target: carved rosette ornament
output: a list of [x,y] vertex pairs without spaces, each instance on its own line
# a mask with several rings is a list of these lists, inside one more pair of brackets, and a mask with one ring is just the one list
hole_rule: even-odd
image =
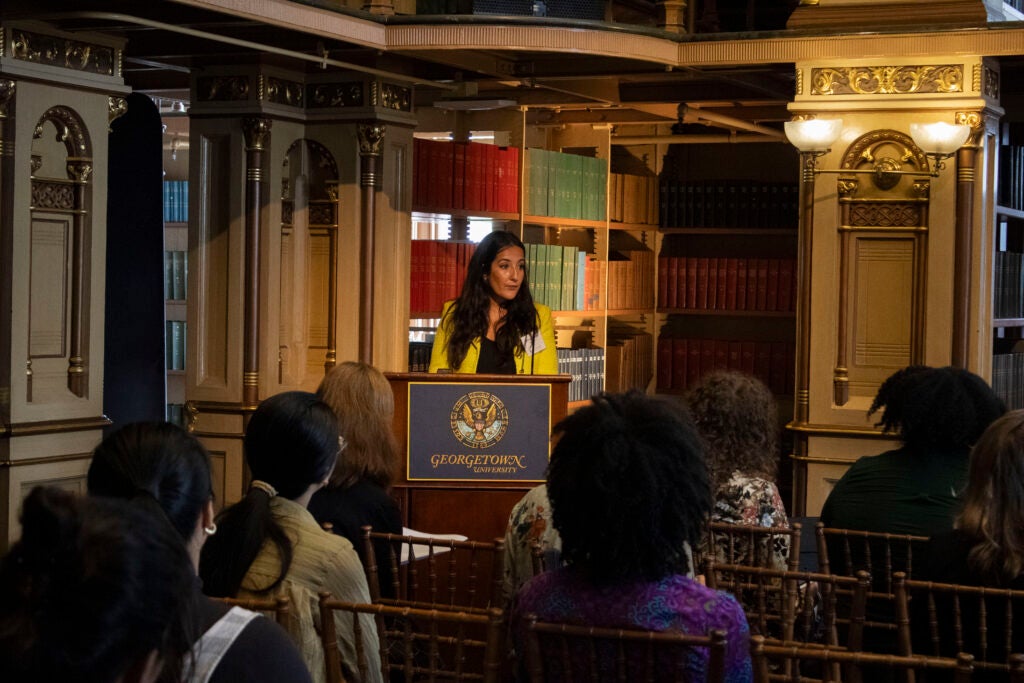
[[253,117],[244,119],[243,124],[243,131],[247,150],[252,150],[263,151],[268,143],[272,126],[272,122],[270,119]]

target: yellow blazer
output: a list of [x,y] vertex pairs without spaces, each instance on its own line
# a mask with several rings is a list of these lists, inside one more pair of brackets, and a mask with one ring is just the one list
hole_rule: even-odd
[[[535,304],[539,330],[536,342],[538,346],[543,343],[544,348],[535,354],[517,353],[516,358],[517,374],[532,374],[549,375],[558,374],[558,366],[554,330],[550,308],[541,304]],[[450,301],[444,304],[441,321],[436,331],[428,372],[433,373],[441,369],[449,369],[447,355],[447,346],[450,335],[445,321],[447,314],[454,302]],[[459,367],[452,370],[457,373],[468,374],[476,373],[477,364],[479,359],[479,341],[477,338],[468,348],[466,356]]]

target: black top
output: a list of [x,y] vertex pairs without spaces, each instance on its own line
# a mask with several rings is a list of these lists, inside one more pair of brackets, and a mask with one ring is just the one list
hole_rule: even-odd
[[[298,650],[284,630],[271,618],[261,616],[250,621],[227,650],[210,677],[210,683],[227,683],[253,681],[278,681],[288,683],[311,683],[311,676]],[[225,603],[200,595],[198,608],[201,627],[203,634],[218,621],[230,608]]]
[[[403,530],[400,512],[396,503],[384,489],[370,481],[362,480],[347,488],[328,487],[321,489],[314,494],[308,507],[309,511],[319,523],[331,522],[333,533],[348,539],[354,547],[365,567],[365,555],[361,527],[367,525],[377,532],[401,534]],[[387,542],[376,541],[374,545],[381,597],[394,597],[391,569],[389,559]]]
[[480,374],[504,374],[513,375],[517,372],[514,355],[510,354],[504,358],[499,357],[498,347],[496,342],[485,337],[480,337],[480,350],[476,372]]

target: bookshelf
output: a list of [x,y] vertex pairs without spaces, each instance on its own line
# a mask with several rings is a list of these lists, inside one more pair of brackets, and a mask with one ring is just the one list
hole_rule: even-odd
[[1010,410],[1024,408],[1024,315],[1024,183],[1024,122],[1007,122],[1002,125],[999,153],[998,186],[994,236],[992,321],[993,345],[991,384],[996,393],[1002,397]]
[[188,117],[165,117],[163,202],[164,250],[164,292],[166,395],[166,420],[185,427],[184,405],[186,398],[186,364],[188,264],[188,214],[189,198],[188,167]]

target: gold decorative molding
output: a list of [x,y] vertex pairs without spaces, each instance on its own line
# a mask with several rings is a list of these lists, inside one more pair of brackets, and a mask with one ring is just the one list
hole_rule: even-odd
[[785,426],[787,430],[804,434],[823,436],[845,436],[892,439],[898,439],[897,435],[885,433],[877,428],[866,426],[862,427],[852,426],[834,425],[807,423],[800,424],[791,422]]
[[811,75],[811,94],[824,96],[843,95],[895,95],[933,93],[963,93],[963,66],[958,64],[945,65],[868,66],[824,68],[813,68]]
[[316,84],[309,85],[307,91],[308,108],[332,108],[365,106],[363,82],[348,82],[344,83]]
[[120,60],[120,50],[95,43],[90,43],[18,29],[14,29],[11,38],[11,56],[18,60],[77,71],[97,74],[105,76],[114,76]]
[[795,79],[795,96],[801,96],[804,94],[803,71],[799,66],[796,70]]
[[[243,132],[245,139],[246,149],[261,151],[265,149],[270,137],[272,125],[272,121],[266,118],[248,117],[243,120]],[[260,171],[257,169],[251,168],[247,170],[250,174],[254,171]],[[257,176],[254,180],[261,180]]]
[[66,181],[33,179],[31,186],[31,209],[39,209],[63,211],[75,211],[75,194],[74,185]]
[[1000,96],[1000,73],[992,68],[987,64],[983,64],[983,76],[981,90],[983,95],[994,100],[998,101]]
[[66,171],[70,179],[79,184],[84,184],[88,182],[93,170],[91,159],[81,159],[68,157],[66,164]]
[[849,214],[849,222],[840,229],[860,228],[881,229],[888,228],[915,228],[920,226],[922,205],[915,203],[869,203],[856,202],[851,204]]
[[261,98],[269,102],[295,107],[302,107],[304,103],[303,83],[272,77],[267,77],[266,82],[266,92],[261,94]]
[[248,100],[249,96],[250,86],[248,77],[243,75],[217,76],[201,77],[197,79],[197,100],[207,102],[242,101]]
[[[97,417],[77,418],[32,422],[0,424],[0,438],[6,438],[93,430],[102,429],[112,424],[111,420],[105,416],[95,416]],[[52,458],[40,459],[47,462],[52,461]],[[27,461],[17,461],[19,465]]]
[[962,111],[955,113],[954,122],[959,125],[968,125],[971,129],[970,135],[965,145],[975,147],[979,146],[985,133],[985,120],[981,112],[977,111]]
[[127,102],[126,98],[118,96],[112,96],[108,98],[108,127],[115,120],[127,112]]
[[361,156],[380,156],[381,152],[381,147],[386,131],[386,126],[382,124],[359,124],[357,129],[358,142]]
[[388,109],[392,109],[398,111],[411,112],[412,108],[412,89],[384,82],[381,86],[381,106]]
[[33,139],[41,137],[46,121],[53,123],[57,131],[56,141],[64,143],[68,157],[90,158],[90,140],[82,123],[76,112],[64,106],[55,106],[46,111],[40,118],[34,130]]

